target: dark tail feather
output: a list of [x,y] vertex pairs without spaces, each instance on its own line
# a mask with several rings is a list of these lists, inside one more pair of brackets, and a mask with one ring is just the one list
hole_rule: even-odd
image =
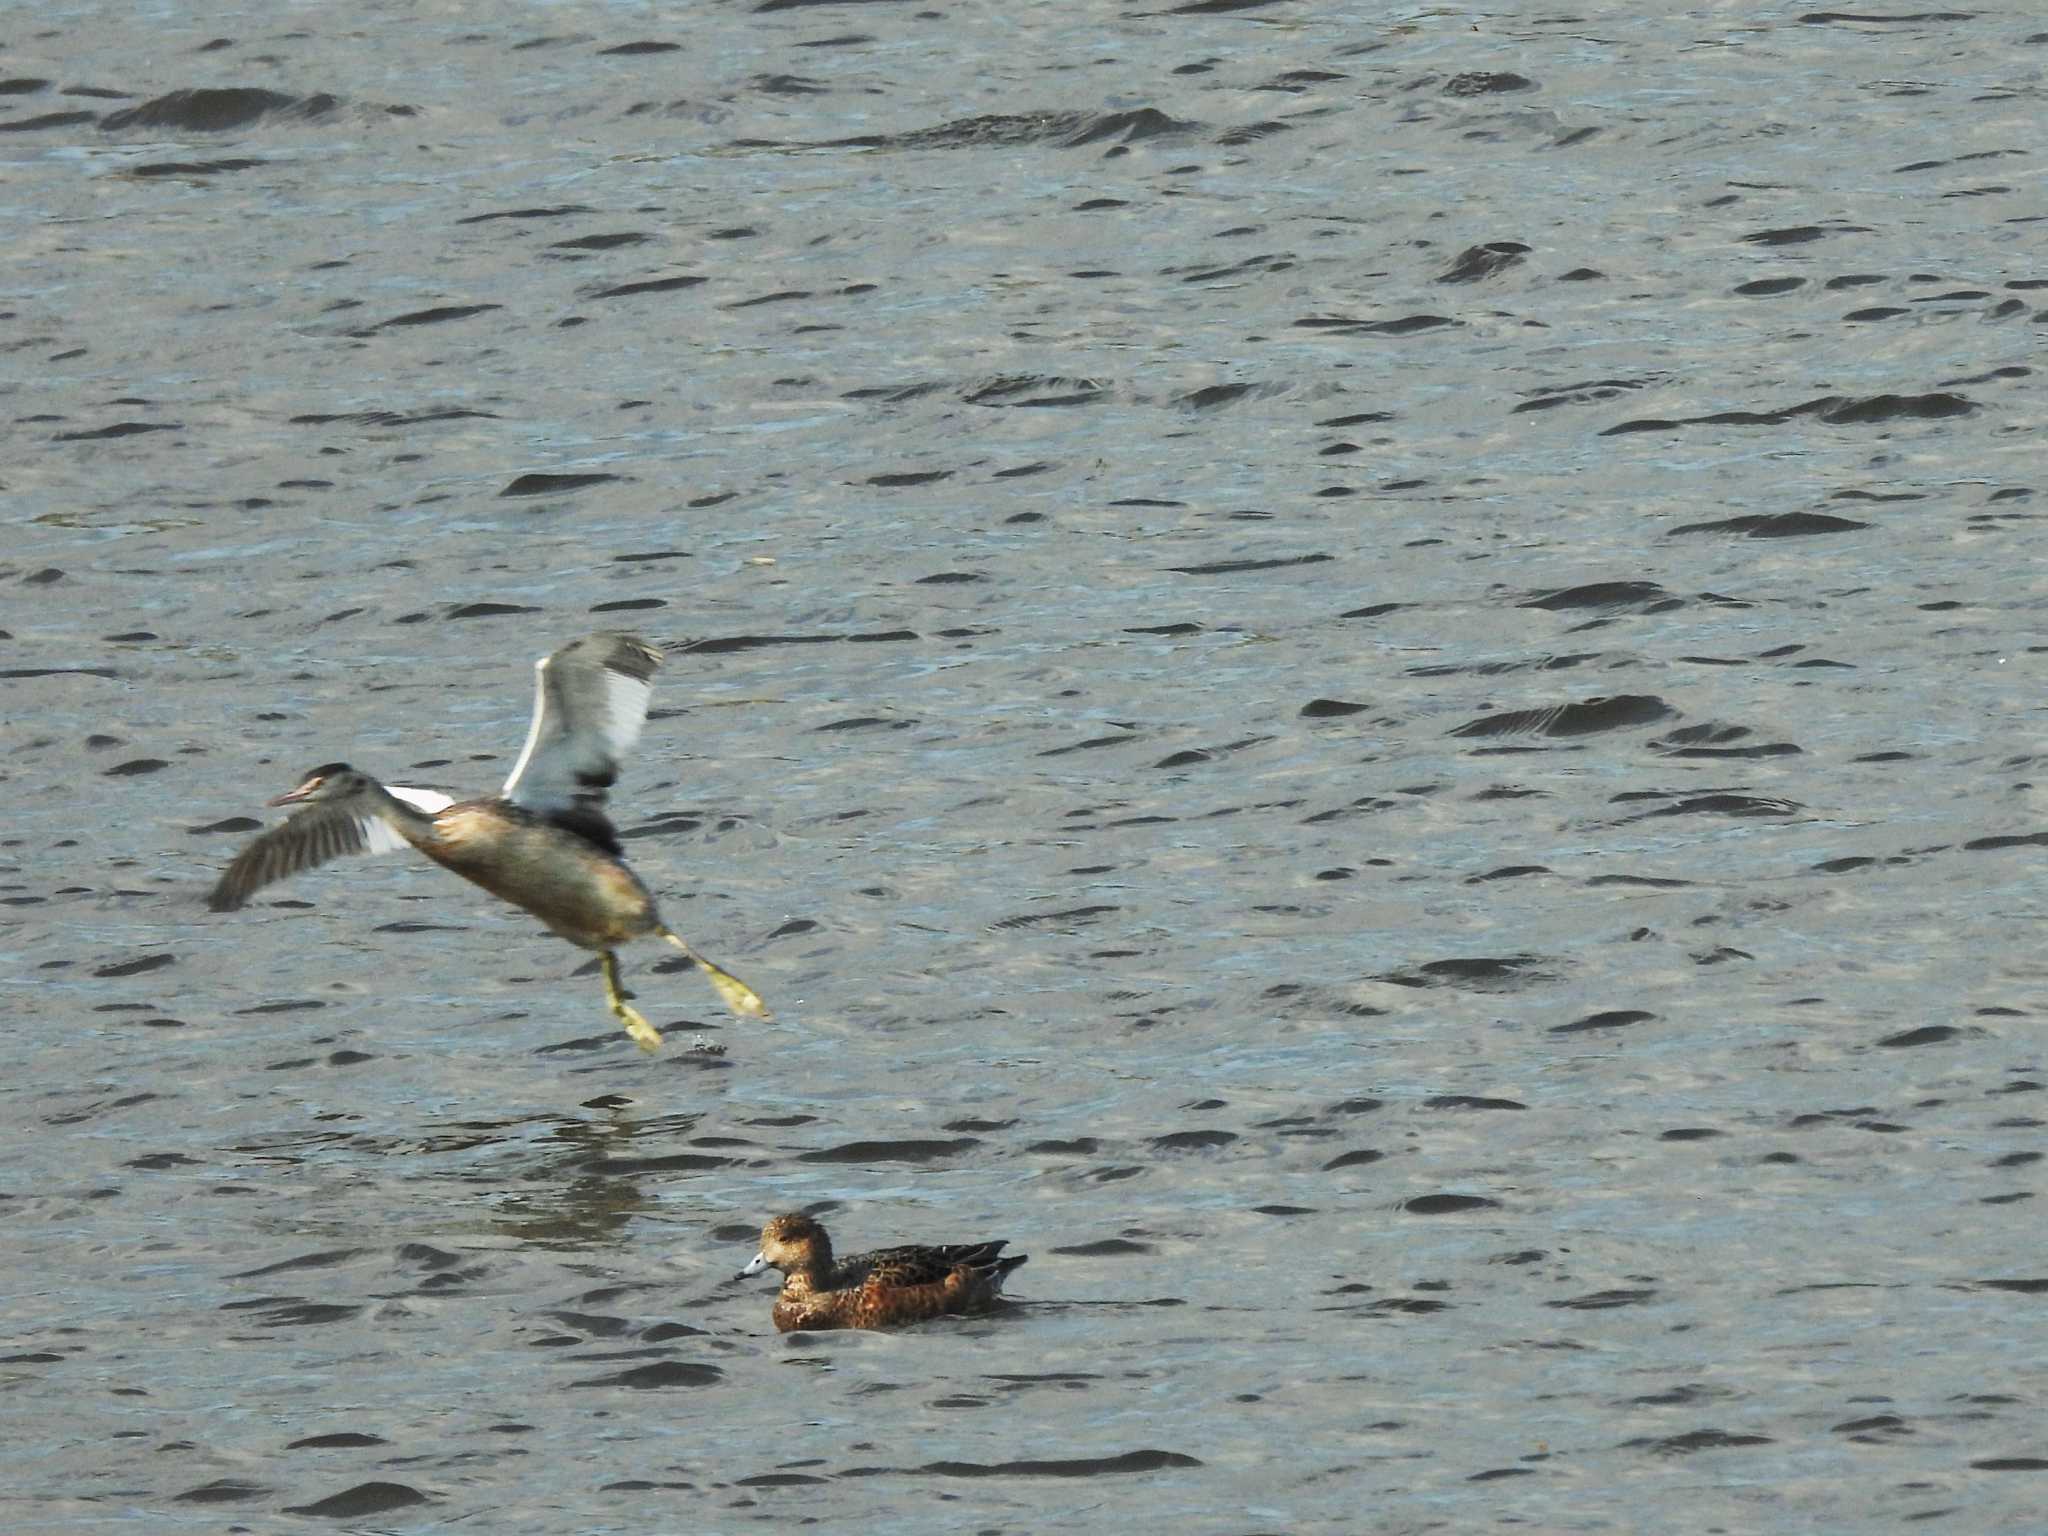
[[997,1261],[997,1257],[1009,1240],[994,1240],[976,1243],[943,1245],[934,1250],[924,1250],[935,1255],[947,1266],[965,1265],[977,1271],[987,1270]]
[[999,1292],[1009,1273],[1028,1261],[1028,1255],[1018,1254],[997,1259],[982,1268],[989,1276],[992,1289]]

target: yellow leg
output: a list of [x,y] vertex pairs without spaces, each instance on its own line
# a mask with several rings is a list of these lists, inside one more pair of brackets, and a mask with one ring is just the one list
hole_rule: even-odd
[[608,1007],[642,1051],[653,1052],[660,1049],[662,1037],[629,1002],[619,983],[617,960],[614,951],[601,951],[602,970],[606,988]]
[[679,950],[701,970],[731,1010],[740,1016],[765,1019],[772,1017],[764,1002],[754,990],[736,977],[698,953],[674,931],[662,928],[659,935]]

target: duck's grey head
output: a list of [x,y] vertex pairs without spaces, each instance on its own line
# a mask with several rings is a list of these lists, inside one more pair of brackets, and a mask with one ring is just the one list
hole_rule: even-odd
[[271,807],[338,799],[356,793],[370,782],[369,777],[345,762],[334,762],[317,767],[307,772],[295,788],[269,801]]

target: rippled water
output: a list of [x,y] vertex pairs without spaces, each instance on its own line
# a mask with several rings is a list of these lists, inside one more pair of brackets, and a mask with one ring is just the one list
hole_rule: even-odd
[[[2043,1493],[2042,958],[2041,330],[2048,317],[2038,139],[2048,32],[2018,12],[1378,13],[1219,0],[1148,11],[1061,7],[499,5],[36,7],[4,37],[5,757],[0,1517],[6,1528],[610,1531],[885,1521],[896,1530],[2037,1529]],[[219,917],[200,898],[273,795],[325,759],[472,792],[498,783],[522,740],[533,656],[593,627],[634,627],[674,650],[615,809],[672,922],[767,993],[778,1020],[742,1026],[655,948],[628,952],[628,979],[673,1046],[647,1059],[611,1025],[587,958],[418,860],[330,867]],[[896,1334],[774,1335],[768,1284],[731,1281],[769,1213],[821,1209],[843,1246],[1004,1236],[1031,1256],[1001,1314]]]

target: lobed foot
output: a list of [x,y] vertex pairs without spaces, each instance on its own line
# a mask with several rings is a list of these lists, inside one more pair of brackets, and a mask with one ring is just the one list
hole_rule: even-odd
[[629,1005],[621,1002],[613,1011],[628,1034],[643,1051],[651,1053],[660,1051],[664,1038],[640,1013]]
[[698,953],[673,930],[663,929],[659,935],[682,952],[700,969],[728,1006],[736,1015],[767,1020],[772,1017],[760,995],[738,978]]
[[661,1049],[662,1037],[637,1010],[631,1006],[619,982],[616,955],[609,950],[601,953],[602,972],[606,987],[608,1007],[637,1045],[644,1051],[652,1053]]

